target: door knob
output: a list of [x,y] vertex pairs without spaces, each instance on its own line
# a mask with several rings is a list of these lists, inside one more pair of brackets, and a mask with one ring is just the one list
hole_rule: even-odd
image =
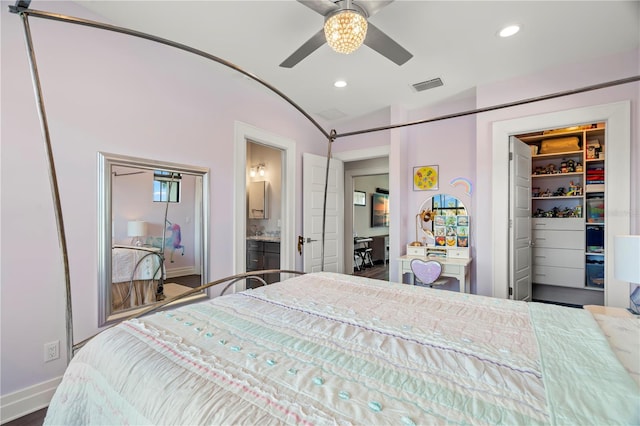
[[308,237],[305,239],[304,237],[300,236],[298,236],[298,241],[297,245],[299,254],[302,255],[302,247],[305,243],[309,243],[319,241]]

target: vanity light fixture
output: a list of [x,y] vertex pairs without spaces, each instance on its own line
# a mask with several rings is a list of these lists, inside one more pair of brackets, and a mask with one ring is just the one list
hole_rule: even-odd
[[503,38],[510,37],[514,35],[520,31],[520,27],[521,26],[513,24],[515,25],[510,25],[505,27],[499,31],[498,35]]
[[251,167],[249,173],[250,177],[255,177],[258,175],[262,177],[265,176],[266,170],[265,164],[263,162],[259,164]]

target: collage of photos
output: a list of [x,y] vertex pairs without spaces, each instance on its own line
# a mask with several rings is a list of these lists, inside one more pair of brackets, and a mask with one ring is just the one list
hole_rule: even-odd
[[465,215],[453,215],[449,216],[437,215],[434,219],[434,237],[435,235],[436,246],[459,247],[468,247],[469,229],[469,216]]

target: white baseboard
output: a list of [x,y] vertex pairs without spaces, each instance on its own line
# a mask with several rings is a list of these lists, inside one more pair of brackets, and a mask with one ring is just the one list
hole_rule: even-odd
[[48,406],[58,385],[61,383],[62,376],[31,386],[7,395],[0,396],[0,424],[3,424],[44,408]]
[[166,278],[170,278],[188,275],[199,274],[199,271],[196,271],[194,267],[183,267],[179,268],[167,268],[166,271]]

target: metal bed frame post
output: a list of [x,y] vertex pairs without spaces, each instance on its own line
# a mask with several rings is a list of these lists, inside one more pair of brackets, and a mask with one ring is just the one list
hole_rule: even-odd
[[322,220],[321,243],[321,271],[324,271],[325,240],[326,220],[327,197],[328,189],[328,183],[330,163],[332,155],[332,145],[336,137],[336,133],[335,129],[332,129],[329,136],[328,140],[327,163],[325,173],[325,181],[323,199],[323,215]]
[[[66,330],[67,340],[66,344],[67,354],[67,363],[69,363],[73,354],[73,325],[71,296],[70,273],[67,245],[58,184],[57,177],[44,101],[36,59],[31,32],[28,20],[28,15],[25,13],[20,13],[23,24],[29,62],[31,70],[32,82],[38,108],[38,113],[47,156],[49,175],[55,214],[57,231],[63,263],[65,283],[65,298],[67,307],[66,312]],[[28,7],[30,0],[17,2]]]

